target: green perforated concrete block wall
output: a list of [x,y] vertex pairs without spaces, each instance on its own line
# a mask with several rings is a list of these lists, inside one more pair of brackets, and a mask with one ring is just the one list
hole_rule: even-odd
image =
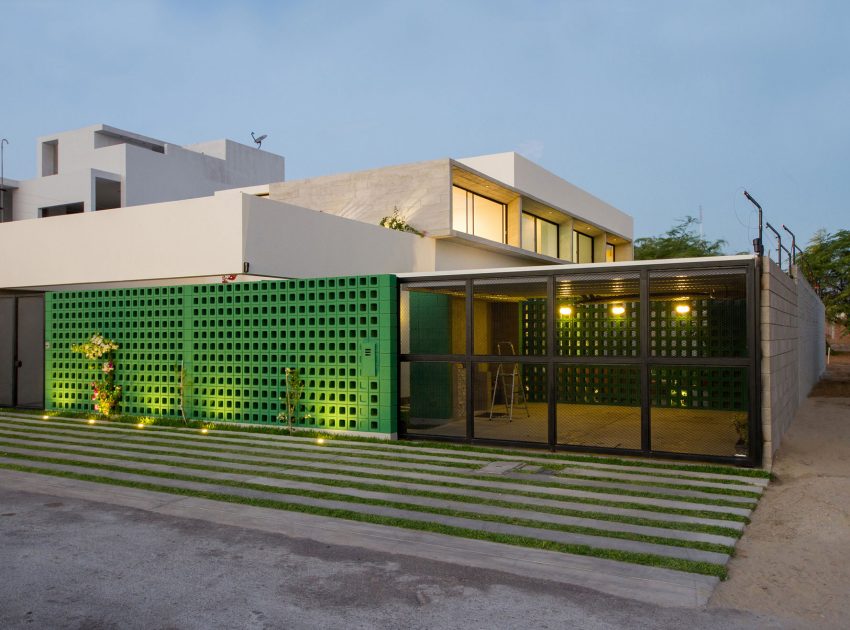
[[92,411],[91,385],[96,364],[69,350],[96,331],[121,344],[116,354],[116,382],[124,388],[120,411],[133,415],[179,416],[179,368],[185,366],[189,385],[186,398],[187,416],[205,420],[262,423],[276,423],[285,389],[285,368],[298,368],[305,385],[297,425],[308,428],[391,434],[397,431],[397,281],[393,275],[367,276],[48,293],[45,300],[46,322],[45,407],[58,410]]

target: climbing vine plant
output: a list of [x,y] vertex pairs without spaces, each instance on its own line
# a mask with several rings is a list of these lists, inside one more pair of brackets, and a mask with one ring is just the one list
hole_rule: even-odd
[[121,396],[121,385],[115,385],[115,370],[114,353],[120,346],[116,343],[95,332],[87,341],[80,344],[72,345],[71,350],[82,355],[89,360],[101,362],[99,373],[103,375],[91,382],[93,390],[92,399],[94,403],[94,410],[107,417],[116,409]]

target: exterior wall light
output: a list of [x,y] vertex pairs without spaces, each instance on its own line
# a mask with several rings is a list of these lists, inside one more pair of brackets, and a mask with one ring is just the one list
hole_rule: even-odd
[[87,422],[90,425],[94,425],[96,422],[97,421],[93,418],[89,418]]
[[572,315],[573,311],[573,309],[569,306],[561,306],[559,310],[560,315],[564,316],[568,316]]
[[623,305],[616,305],[612,306],[611,311],[613,315],[619,316],[624,314],[626,309]]
[[691,309],[690,305],[684,304],[680,304],[675,307],[675,312],[680,315],[685,315],[689,313]]

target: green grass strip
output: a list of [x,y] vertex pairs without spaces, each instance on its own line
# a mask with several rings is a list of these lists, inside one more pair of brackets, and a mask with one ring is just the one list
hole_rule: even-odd
[[[248,449],[258,449],[278,453],[282,451],[291,452],[313,454],[317,453],[317,447],[296,442],[251,444],[235,443],[230,439],[207,435],[203,438],[206,443],[240,447]],[[411,458],[402,453],[382,452],[369,455],[379,460],[416,464],[425,463],[419,454]],[[482,466],[483,462],[464,462],[440,461],[435,464],[449,468],[468,469],[476,469]],[[63,430],[78,432],[92,429],[87,424],[58,422],[51,419],[42,422],[60,424]],[[160,438],[175,442],[196,443],[198,439],[197,435],[159,435]],[[31,428],[35,431],[44,430],[44,423],[40,426],[21,421],[17,421],[1,418],[0,425],[6,424]],[[138,434],[138,429],[134,432],[128,429],[126,433],[121,428],[120,432],[109,432],[108,435],[115,435],[116,439],[127,438],[134,439]],[[363,455],[359,453],[345,454],[328,451],[341,457],[353,457],[362,459]],[[156,430],[146,429],[150,433],[157,435]],[[104,428],[104,423],[100,423],[99,428]],[[241,451],[247,454],[249,451]]]
[[[747,504],[709,499],[672,497],[668,495],[578,485],[574,486],[567,484],[550,484],[544,481],[517,479],[512,478],[503,482],[526,487],[543,487],[551,489],[571,489],[594,493],[642,497],[676,501],[696,505],[714,505],[747,509]],[[605,505],[670,513],[679,513],[693,515],[712,515],[707,518],[748,522],[744,516],[723,512],[709,512],[687,508],[676,508],[615,501],[610,499],[599,499],[575,497],[565,497],[543,493],[535,493],[528,496],[575,502]],[[210,451],[228,454],[239,454],[231,450],[212,449],[184,446],[178,447],[189,452],[183,453],[156,451],[152,449],[136,448],[121,445],[113,446],[109,438],[100,438],[92,436],[94,442],[108,442],[107,448],[144,453],[158,452],[172,455],[239,463],[246,463],[242,460],[215,456],[206,453]],[[307,458],[299,458],[298,460],[282,462],[273,462],[251,461],[252,465],[261,465],[274,468],[284,465],[288,467],[311,470],[311,466],[304,466],[304,462],[311,461]],[[41,438],[42,442],[84,446],[71,441],[58,439],[46,430],[48,437]],[[468,488],[470,484],[444,482],[439,480],[425,480],[429,484]],[[464,475],[457,478],[484,481],[491,484],[495,477],[479,475]],[[15,439],[22,439],[22,435],[0,432],[0,437]],[[357,476],[381,477],[368,471],[357,470]],[[172,444],[149,441],[145,443],[177,449]],[[386,476],[388,480],[397,481],[399,476]],[[326,460],[320,460],[318,464],[326,464]],[[374,466],[379,469],[389,468],[384,466]],[[510,489],[515,495],[518,490]],[[200,455],[195,455],[192,451],[197,451]],[[425,472],[437,476],[437,473]],[[79,440],[85,442],[87,438]]]
[[[632,480],[598,476],[582,475],[575,473],[561,473],[556,476],[587,481],[596,481],[604,483],[615,483],[698,492],[708,495],[724,495],[744,497],[756,500],[760,499],[760,493],[724,488],[707,488],[703,486],[692,486],[684,484],[674,484],[654,481]],[[193,445],[197,444],[198,436],[168,436],[169,440]],[[113,440],[133,443],[138,442],[138,436],[120,433],[108,435],[115,436]],[[240,444],[237,446],[274,452],[276,456],[280,455],[277,449],[270,448],[273,445],[244,445]],[[25,427],[34,431],[46,431],[45,428],[22,422],[7,421],[8,424]],[[292,448],[287,445],[281,447],[280,451],[294,451],[300,453],[315,454],[317,449]],[[91,432],[87,425],[80,425],[75,423],[75,426],[62,425],[68,431],[79,433],[86,431]],[[451,463],[448,467],[471,469],[479,468],[481,464],[477,463],[466,464],[458,463]],[[403,457],[380,456],[383,461],[402,461],[408,463],[417,463],[420,461],[410,462]],[[227,440],[205,437],[203,442],[217,444],[231,444]],[[310,461],[324,461],[324,458],[315,458]],[[102,439],[106,442],[106,436],[99,436],[95,439]],[[440,465],[448,465],[441,462],[434,462]],[[247,451],[239,451],[243,454],[251,453]]]
[[[737,502],[705,497],[685,497],[630,489],[559,483],[555,484],[540,480],[510,478],[505,482],[527,486],[566,489],[587,492],[673,501],[702,505],[712,505],[745,509],[753,509],[755,502]],[[259,456],[256,452],[198,446],[193,442],[176,446],[168,442],[162,442],[146,439],[145,444],[205,452]],[[98,442],[140,444],[138,439],[124,439],[111,436],[90,436],[86,439]],[[463,474],[463,478],[491,482],[495,481],[493,476],[483,475]],[[296,460],[305,461],[312,461],[325,464],[333,464],[326,458],[312,458],[299,455]],[[359,464],[377,469],[408,470],[381,464]],[[32,432],[36,431],[50,435],[49,429],[32,428]],[[20,436],[0,432],[0,436],[15,438]],[[438,472],[425,470],[422,474],[445,474]],[[677,486],[677,490],[689,490],[688,486]],[[286,459],[278,453],[277,458]]]
[[[674,464],[654,461],[649,459],[633,460],[605,456],[605,457],[551,453],[530,449],[526,456],[541,457],[555,461],[586,462],[623,466],[642,467],[732,475],[746,477],[770,478],[771,474],[767,471],[751,468],[703,464]],[[178,419],[157,417],[156,421],[157,425],[181,428],[199,428],[206,427],[226,431],[278,435],[287,437],[291,434],[284,427],[194,420],[189,420],[187,424]],[[420,440],[399,440],[393,443],[415,448],[431,448],[444,450],[516,456],[523,451],[448,442]],[[341,435],[331,432],[307,431],[295,431],[292,436],[314,438],[321,436],[329,440],[383,444],[387,443],[386,439],[374,438],[363,436]],[[7,408],[0,408],[0,413],[5,412],[27,415],[44,415],[83,418],[92,417],[92,412],[61,410],[27,410]],[[152,416],[138,416],[120,415],[112,417],[107,421],[122,424],[135,424],[141,420]]]
[[[674,479],[686,481],[707,482],[726,485],[751,485],[756,488],[761,488],[744,479],[729,479],[713,477],[701,477],[685,474],[661,472],[650,472],[626,470],[604,466],[597,466],[589,467],[576,464],[574,468],[580,468],[583,470],[591,470],[601,472],[619,473],[637,475],[642,475],[666,479]],[[568,471],[561,473],[563,465],[542,464],[542,466],[553,471],[556,474],[572,474]],[[568,467],[573,468],[573,464]]]
[[[681,484],[669,484],[661,482],[651,482],[579,475],[575,474],[564,474],[559,476],[581,480],[663,488],[696,492],[707,495],[726,495],[752,499],[757,502],[761,493],[721,488],[717,489]],[[282,457],[284,451],[292,450],[298,453],[305,452],[305,449],[290,449],[287,445],[277,449],[260,445],[237,445],[256,451],[228,449],[216,449],[196,446],[199,438],[195,436],[166,436],[170,440],[183,443],[185,448],[201,448],[215,452],[227,452],[248,455],[264,456],[263,451],[269,451],[275,457]],[[91,440],[110,441],[122,443],[138,443],[140,436],[121,433],[97,436],[91,436],[91,429],[84,424],[71,427],[65,427],[67,432],[80,433],[87,430]],[[307,455],[296,455],[297,458],[309,461],[326,461],[328,458],[308,456],[317,452],[314,448],[306,451]],[[29,431],[51,433],[47,428],[24,423],[18,426],[25,426]],[[370,462],[370,466],[377,468],[405,469],[404,467],[384,465]],[[383,462],[419,463],[387,457],[383,457]],[[159,442],[146,438],[148,444],[174,446],[167,442]],[[478,464],[459,465],[455,468],[474,469],[479,468]],[[205,437],[204,443],[222,444],[221,440]],[[729,502],[716,504],[748,507],[752,505]],[[518,483],[532,483],[536,480],[523,480]],[[718,501],[722,500],[707,496],[704,499]],[[623,493],[636,492],[631,490],[618,489]],[[696,496],[694,502],[707,502]],[[541,483],[548,486],[553,485],[542,481]],[[581,486],[589,489],[594,486]],[[7,424],[17,424],[12,421]]]
[[[354,466],[360,465],[389,470],[419,470],[412,465],[428,463],[426,462],[383,457],[377,462],[346,462],[347,456],[334,452],[321,453],[315,449],[290,449],[286,447],[276,449],[269,447],[244,445],[244,450],[239,444],[237,448],[214,448],[217,442],[214,438],[181,436],[159,436],[154,433],[143,434],[143,429],[134,434],[102,433],[98,435],[92,435],[97,429],[81,424],[79,428],[65,429],[62,434],[86,435],[85,439],[100,442],[127,444],[138,444],[142,442],[153,445],[253,456],[286,459],[290,457],[300,460],[327,463],[334,457],[338,457],[337,462]],[[49,427],[26,425],[26,432],[30,434],[47,435],[57,435]],[[442,472],[449,474],[453,472],[452,467],[461,470],[474,470],[480,468],[479,464],[445,466],[446,471],[428,471],[436,474]],[[199,439],[214,446],[198,446]],[[359,459],[371,459],[364,456],[355,456]],[[411,464],[411,466],[390,465],[394,464]],[[4,423],[0,420],[0,432]]]
[[607,530],[586,526],[560,524],[524,518],[465,511],[446,507],[430,506],[348,495],[344,493],[291,488],[229,479],[212,479],[205,477],[180,473],[133,468],[111,464],[10,453],[5,453],[6,457],[51,464],[64,465],[173,480],[229,487],[269,493],[303,497],[326,501],[334,501],[412,511],[449,517],[493,522],[515,526],[609,538],[613,538],[653,544],[689,548],[731,555],[733,547],[721,544],[675,539],[658,536]]
[[[368,491],[377,491],[405,496],[415,496],[450,501],[483,505],[565,516],[674,530],[704,533],[735,538],[739,538],[743,532],[732,528],[694,523],[684,523],[672,521],[663,521],[633,516],[575,510],[566,508],[513,502],[504,500],[437,492],[423,488],[402,488],[391,484],[310,477],[270,471],[259,473],[265,477],[342,488],[350,488]],[[157,464],[210,472],[233,473],[249,476],[258,476],[258,471],[249,469],[180,462],[166,459],[133,457],[119,454],[101,454],[88,451],[53,447],[49,451],[64,455],[76,455],[95,458],[116,460],[147,464]],[[0,441],[0,447],[10,447],[25,450],[45,450],[38,445],[22,446]]]
[[663,482],[621,479],[613,477],[608,477],[585,475],[574,473],[560,473],[554,476],[560,478],[564,478],[595,481],[610,483],[621,483],[680,490],[686,490],[705,493],[750,498],[756,501],[761,497],[760,493],[727,488],[718,488],[699,486],[692,486],[684,484],[674,484]]
[[[742,523],[749,523],[748,517],[726,512],[713,512],[683,508],[677,508],[641,503],[635,503],[586,497],[576,497],[523,490],[510,490],[511,494],[537,499],[545,499],[562,503],[577,503],[583,505],[593,505],[650,512],[654,514],[672,514],[723,521],[732,521]],[[244,460],[203,454],[183,453],[175,453],[127,447],[122,447],[121,452],[126,451],[149,455],[151,454],[225,463],[245,464]],[[467,484],[436,480],[420,481],[412,480],[408,483],[420,483],[438,487],[462,490],[475,490],[497,494],[502,494],[504,490],[497,488],[474,486]],[[357,472],[358,479],[370,479],[395,483],[399,480],[399,476],[367,472]],[[301,470],[315,475],[323,473],[310,467],[296,464],[287,464],[286,468],[290,470]],[[252,466],[277,469],[281,465],[271,462],[251,462]],[[53,443],[86,446],[60,440],[44,440]]]
[[472,539],[483,540],[518,546],[601,558],[719,577],[725,580],[727,573],[724,565],[669,557],[653,554],[624,551],[593,547],[589,545],[560,543],[522,536],[493,533],[480,530],[444,525],[433,522],[368,514],[356,511],[307,505],[277,500],[252,498],[215,492],[160,485],[153,483],[124,480],[89,474],[52,470],[30,466],[7,463],[0,463],[0,468],[38,474],[60,477],[186,496],[190,496],[224,502],[255,506],[370,523]]

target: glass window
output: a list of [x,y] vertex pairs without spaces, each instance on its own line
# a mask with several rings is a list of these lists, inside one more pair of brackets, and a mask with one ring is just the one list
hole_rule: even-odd
[[452,225],[453,229],[468,233],[501,243],[506,243],[505,225],[506,217],[506,205],[453,185],[452,196]]
[[523,212],[522,217],[522,247],[527,250],[557,258],[558,256],[558,225],[554,223],[528,213]]
[[453,229],[464,232],[468,232],[467,221],[467,198],[469,194],[466,190],[453,185],[452,190],[452,225]]
[[615,250],[614,245],[610,244],[611,243],[606,243],[606,262],[615,262]]
[[522,223],[521,227],[522,237],[521,244],[522,248],[531,251],[535,251],[535,239],[536,237],[535,216],[522,212]]
[[574,230],[573,235],[573,258],[575,263],[590,263],[594,262],[593,249],[593,238],[586,234]]
[[491,240],[499,242],[505,242],[504,224],[505,216],[505,205],[477,195],[472,195],[473,199],[473,234]]
[[538,218],[537,223],[537,230],[538,228],[537,239],[538,253],[554,257],[558,257],[558,225]]

